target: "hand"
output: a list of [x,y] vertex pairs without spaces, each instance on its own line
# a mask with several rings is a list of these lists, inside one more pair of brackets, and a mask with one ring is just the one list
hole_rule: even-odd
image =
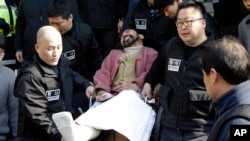
[[118,33],[120,33],[123,25],[123,21],[119,20],[119,22],[117,24]]
[[158,97],[158,93],[161,86],[161,84],[159,82],[154,88],[153,97]]
[[16,53],[16,57],[17,61],[22,62],[24,61],[23,56],[23,52],[17,51]]
[[145,83],[144,85],[141,93],[143,97],[147,97],[147,99],[152,99],[153,97],[151,93],[151,89],[152,89],[150,84],[149,83]]
[[113,95],[107,92],[103,92],[105,93],[102,93],[98,95],[94,98],[96,98],[96,101],[103,102],[107,100],[113,98],[111,97],[115,97]]
[[94,88],[95,87],[91,85],[87,87],[85,91],[86,96],[89,98],[91,97],[89,96],[93,96]]
[[118,92],[121,92],[122,90],[126,90],[130,89],[130,84],[132,84],[126,81],[121,81],[116,85],[115,85],[112,87],[111,88],[112,91],[120,93]]

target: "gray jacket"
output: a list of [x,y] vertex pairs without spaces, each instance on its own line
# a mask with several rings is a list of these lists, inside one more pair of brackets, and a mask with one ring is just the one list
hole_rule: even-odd
[[249,29],[250,25],[250,14],[244,18],[240,23],[238,27],[238,37],[241,43],[242,43],[249,53],[250,53],[250,27]]
[[0,140],[6,140],[8,135],[16,136],[17,134],[18,114],[18,100],[13,94],[15,79],[16,76],[12,70],[0,64],[0,109]]
[[[245,117],[240,116],[240,113],[239,115],[225,121],[218,132],[218,136],[216,137],[212,135],[215,135],[214,130],[215,132],[218,125],[219,127],[220,122],[224,120],[224,118],[229,116],[228,113],[233,113],[233,109],[234,110],[238,107],[244,105],[249,105],[250,103],[250,81],[248,80],[246,81],[241,83],[234,88],[228,91],[220,97],[213,102],[213,106],[214,106],[217,112],[218,116],[218,118],[215,123],[211,133],[210,132],[211,137],[209,137],[208,141],[229,141],[230,139],[230,125],[250,125],[250,120]],[[247,110],[248,109],[244,109],[245,107],[239,110],[243,111],[243,112]]]

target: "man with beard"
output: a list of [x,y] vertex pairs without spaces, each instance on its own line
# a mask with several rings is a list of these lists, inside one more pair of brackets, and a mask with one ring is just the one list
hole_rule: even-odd
[[[123,50],[119,50],[113,49],[109,54],[104,60],[100,69],[95,73],[94,78],[94,84],[95,88],[94,92],[97,101],[102,101],[108,97],[111,97],[116,95],[123,90],[127,90],[131,89],[139,93],[143,85],[144,78],[146,74],[149,70],[153,61],[154,61],[157,56],[157,51],[149,47],[144,47],[142,39],[143,39],[143,34],[138,34],[135,30],[131,29],[127,29],[122,33],[120,41],[122,46],[123,46]],[[109,135],[109,141],[112,137],[112,141],[117,140],[122,141],[127,139],[122,135],[116,132],[111,132]]]
[[157,56],[157,52],[153,49],[148,47],[144,47],[142,40],[144,35],[138,34],[134,29],[127,29],[122,33],[120,41],[122,46],[123,46],[123,50],[112,50],[109,54],[104,60],[102,64],[101,69],[96,72],[94,76],[94,80],[96,100],[102,100],[103,94],[106,93],[110,93],[115,96],[116,95],[123,90],[131,89],[139,92],[143,85],[143,81],[144,77],[150,68],[152,63]]
[[158,51],[160,51],[165,44],[174,36],[174,31],[176,31],[176,28],[174,28],[174,20],[172,20],[168,17],[164,15],[164,13],[156,8],[154,4],[154,0],[139,0],[139,2],[135,4],[134,5],[134,6],[130,8],[126,17],[122,28],[121,33],[126,29],[134,29],[140,34],[144,35],[143,44],[146,46],[151,47]]

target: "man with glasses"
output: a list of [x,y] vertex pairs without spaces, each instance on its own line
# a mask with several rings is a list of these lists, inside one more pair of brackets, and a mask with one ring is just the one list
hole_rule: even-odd
[[161,116],[160,125],[161,128],[160,133],[160,141],[172,141],[183,140],[181,141],[207,140],[207,137],[210,132],[215,120],[215,113],[211,105],[212,99],[207,94],[203,80],[203,76],[201,68],[201,61],[200,63],[201,54],[205,44],[214,39],[212,36],[208,37],[205,33],[206,21],[204,18],[205,12],[201,6],[194,2],[183,2],[179,5],[179,9],[177,12],[177,19],[176,24],[179,37],[172,38],[159,54],[145,78],[145,83],[141,94],[149,98],[152,97],[151,90],[157,83],[162,83],[159,93],[160,104],[163,109]]
[[203,20],[203,18],[198,18],[200,19],[189,20],[181,22],[177,22],[175,23],[177,28],[182,28],[183,25],[187,27],[193,26],[192,25],[192,23],[199,20]]
[[[182,3],[184,1],[191,1],[195,2],[196,1],[194,0],[154,0],[154,3],[155,7],[163,11],[165,15],[172,19],[176,19],[178,8],[178,4]],[[204,18],[205,20],[206,18],[206,25],[207,25],[205,29],[206,33],[207,34],[211,34],[217,38],[221,37],[220,36],[219,28],[218,27],[213,18],[210,14],[206,12]],[[205,8],[201,2],[196,2],[198,4],[205,10]]]

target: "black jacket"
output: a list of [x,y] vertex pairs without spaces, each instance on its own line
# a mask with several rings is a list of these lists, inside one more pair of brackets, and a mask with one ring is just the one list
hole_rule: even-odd
[[90,26],[84,23],[80,22],[73,22],[73,25],[70,31],[62,35],[63,47],[63,56],[67,58],[71,63],[70,67],[75,71],[79,73],[86,78],[91,79],[96,71],[100,68],[103,58],[101,54],[99,46],[91,29]]
[[[48,25],[49,25],[49,23],[47,15],[47,9],[51,1],[52,0],[20,0],[20,2],[18,8],[18,13],[16,23],[16,32],[14,46],[16,50],[21,50],[23,51],[24,59],[30,61],[32,61],[35,53],[35,49],[34,46],[36,42],[36,34],[38,30],[41,26]],[[80,19],[78,11],[76,7],[74,4],[75,8],[73,8],[74,20],[76,21],[80,21]],[[71,0],[74,1],[76,0]]]
[[118,19],[121,18],[119,19],[125,18],[125,17],[127,13],[129,0],[78,0],[78,7],[80,15],[83,21],[87,23],[93,28],[115,29],[117,28]]
[[244,6],[242,2],[243,1],[233,0],[219,0],[219,2],[217,3],[213,3],[214,14],[214,18],[218,23],[218,25],[225,26],[231,25],[232,26],[238,26],[238,25],[242,19],[246,16],[243,12]]
[[159,54],[146,77],[144,81],[153,85],[159,82],[164,76],[163,85],[159,92],[160,99],[160,103],[164,109],[161,120],[161,124],[168,128],[193,131],[208,131],[212,128],[214,121],[215,117],[214,110],[212,110],[211,99],[205,90],[205,86],[203,80],[203,73],[202,75],[200,56],[205,44],[212,38],[210,38],[203,43],[196,47],[190,47],[186,46],[180,38],[177,37],[170,40],[167,45]]
[[[158,51],[160,50],[162,46],[166,44],[174,35],[174,31],[176,30],[174,25],[174,21],[172,20],[168,17],[164,15],[164,13],[151,6],[148,5],[147,1],[141,1],[137,3],[129,10],[129,11],[126,17],[122,30],[122,32],[127,29],[134,29],[140,34],[144,35],[144,37],[143,42],[145,46],[151,47]],[[150,11],[151,10],[156,10],[153,16],[151,16]]]
[[82,78],[78,73],[72,71],[69,67],[69,63],[65,58],[61,58],[57,68],[58,68],[58,73],[52,68],[48,66],[44,63],[36,56],[33,64],[32,64],[18,76],[15,86],[15,96],[19,98],[20,105],[19,106],[19,115],[18,136],[24,138],[37,139],[49,141],[61,141],[61,136],[52,120],[52,114],[63,111],[70,111],[73,115],[74,112],[71,106],[73,91],[73,85],[77,85],[81,87],[83,91],[91,84],[87,79]]

